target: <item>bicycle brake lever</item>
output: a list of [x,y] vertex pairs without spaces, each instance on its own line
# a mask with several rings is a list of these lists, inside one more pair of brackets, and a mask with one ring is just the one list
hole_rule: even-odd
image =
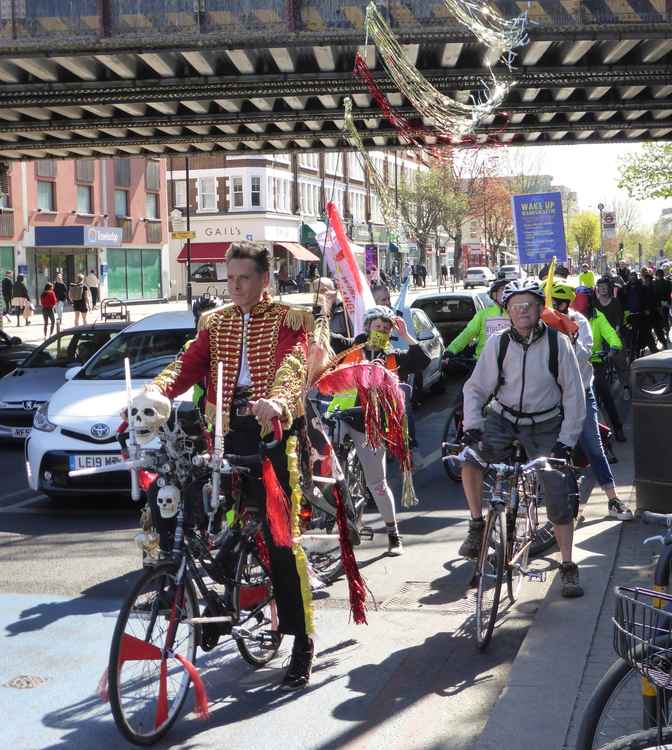
[[643,542],[644,546],[645,545],[651,542],[659,542],[659,543],[664,545],[665,544],[665,540],[663,536],[661,535],[657,535],[646,538]]

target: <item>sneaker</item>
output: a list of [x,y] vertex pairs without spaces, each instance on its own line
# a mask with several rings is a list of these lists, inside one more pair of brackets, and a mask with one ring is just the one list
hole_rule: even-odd
[[560,567],[560,573],[562,585],[561,590],[561,595],[566,598],[575,598],[583,596],[584,592],[579,582],[579,573],[578,566],[572,562],[562,563]]
[[471,519],[469,522],[469,529],[467,537],[458,550],[459,555],[467,559],[478,559],[480,552],[485,522],[483,518],[478,519]]
[[620,520],[630,521],[633,520],[633,514],[629,507],[617,498],[609,501],[608,508],[609,515]]
[[402,540],[401,536],[397,533],[392,532],[388,534],[388,554],[391,556],[399,556],[403,555],[403,551]]
[[280,686],[282,690],[290,691],[302,689],[309,684],[314,654],[314,645],[311,639],[309,650],[302,650],[293,649],[289,666]]
[[626,442],[627,439],[624,433],[623,428],[622,426],[614,429],[614,437],[616,441],[621,442]]

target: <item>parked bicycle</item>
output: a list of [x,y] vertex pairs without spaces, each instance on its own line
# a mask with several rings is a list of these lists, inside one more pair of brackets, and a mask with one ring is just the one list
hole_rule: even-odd
[[477,587],[475,621],[475,635],[478,648],[483,651],[491,640],[498,613],[503,582],[506,574],[507,595],[512,604],[517,600],[525,578],[542,582],[546,576],[542,571],[531,570],[528,566],[531,549],[535,541],[538,524],[538,495],[540,487],[536,474],[539,469],[566,469],[568,465],[565,460],[541,457],[525,463],[521,461],[522,448],[517,445],[511,463],[485,463],[474,449],[467,446],[456,460],[463,462],[470,459],[476,461],[485,469],[484,484],[484,497],[489,505],[485,521],[481,551],[476,564],[475,583]]
[[[627,660],[621,657],[616,659],[595,688],[583,714],[579,729],[576,750],[593,750],[635,733],[656,727],[659,721],[665,727],[672,726],[672,707],[669,690],[660,691]],[[659,543],[664,545],[656,564],[651,587],[653,591],[671,594],[672,550],[672,514],[661,514],[644,511],[640,517],[644,523],[665,527],[665,533],[644,539],[644,544]],[[653,604],[660,606],[662,600],[655,596]]]

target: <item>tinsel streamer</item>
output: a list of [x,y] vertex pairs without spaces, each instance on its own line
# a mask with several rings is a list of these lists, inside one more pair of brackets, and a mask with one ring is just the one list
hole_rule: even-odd
[[289,502],[281,485],[280,484],[270,459],[266,457],[262,463],[262,476],[266,497],[266,515],[273,543],[279,547],[291,547],[292,541],[290,526],[290,509]]
[[[451,161],[453,157],[453,147],[470,148],[480,148],[486,146],[496,146],[501,147],[502,143],[496,138],[497,134],[505,130],[506,126],[482,139],[469,135],[459,138],[452,134],[446,134],[422,125],[412,125],[404,115],[395,112],[385,94],[378,86],[369,68],[358,51],[355,56],[355,61],[353,73],[365,83],[371,96],[382,111],[386,118],[398,133],[400,140],[418,149],[421,153],[426,152],[431,158],[441,162]],[[427,144],[425,140],[428,136],[438,139],[439,144]],[[508,122],[508,113],[500,111],[498,114],[504,117]]]
[[395,201],[385,180],[378,172],[362,140],[352,116],[352,101],[350,97],[346,97],[344,101],[344,120],[346,136],[351,143],[356,147],[364,167],[364,171],[368,173],[369,179],[379,199],[384,223],[388,231],[400,240],[406,233],[395,206]]
[[527,10],[514,19],[506,19],[485,2],[475,2],[471,0],[444,0],[445,5],[453,16],[470,30],[479,41],[495,52],[495,59],[502,59],[510,69],[516,56],[514,49],[527,45],[529,40],[526,29],[528,24]]
[[354,622],[358,624],[367,624],[365,610],[366,588],[357,565],[350,538],[344,503],[339,488],[335,485],[334,494],[336,509],[336,515],[341,553],[341,558],[348,583],[350,607]]
[[411,470],[406,470],[403,474],[402,496],[401,501],[402,507],[409,508],[418,505],[419,501],[416,495],[413,483]]
[[308,562],[304,549],[298,540],[301,534],[300,525],[300,509],[303,495],[300,480],[298,455],[297,450],[297,436],[292,436],[287,439],[286,448],[287,466],[291,491],[291,529],[293,538],[292,549],[299,578],[303,606],[305,629],[307,636],[314,632],[312,594],[308,572]]
[[194,686],[196,697],[194,710],[198,718],[205,719],[209,718],[209,710],[207,693],[204,684],[200,675],[193,663],[178,653],[174,653],[175,658],[177,659],[189,675]]
[[389,26],[372,1],[371,1],[367,7],[366,22],[367,33],[374,42],[386,69],[402,93],[422,116],[433,120],[440,132],[456,135],[462,137],[471,133],[482,118],[493,113],[502,103],[510,88],[509,84],[499,82],[493,77],[492,89],[484,82],[485,92],[471,104],[463,104],[440,92],[411,64]]

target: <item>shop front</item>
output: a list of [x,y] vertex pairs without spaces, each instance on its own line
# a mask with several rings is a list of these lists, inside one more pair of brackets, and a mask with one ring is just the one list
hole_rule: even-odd
[[6,271],[11,271],[13,276],[15,271],[14,260],[14,246],[0,246],[0,273],[3,278]]
[[161,250],[157,249],[133,248],[118,248],[107,250],[107,286],[108,296],[130,301],[137,300],[157,300],[163,298],[161,280],[162,275],[161,256]]

